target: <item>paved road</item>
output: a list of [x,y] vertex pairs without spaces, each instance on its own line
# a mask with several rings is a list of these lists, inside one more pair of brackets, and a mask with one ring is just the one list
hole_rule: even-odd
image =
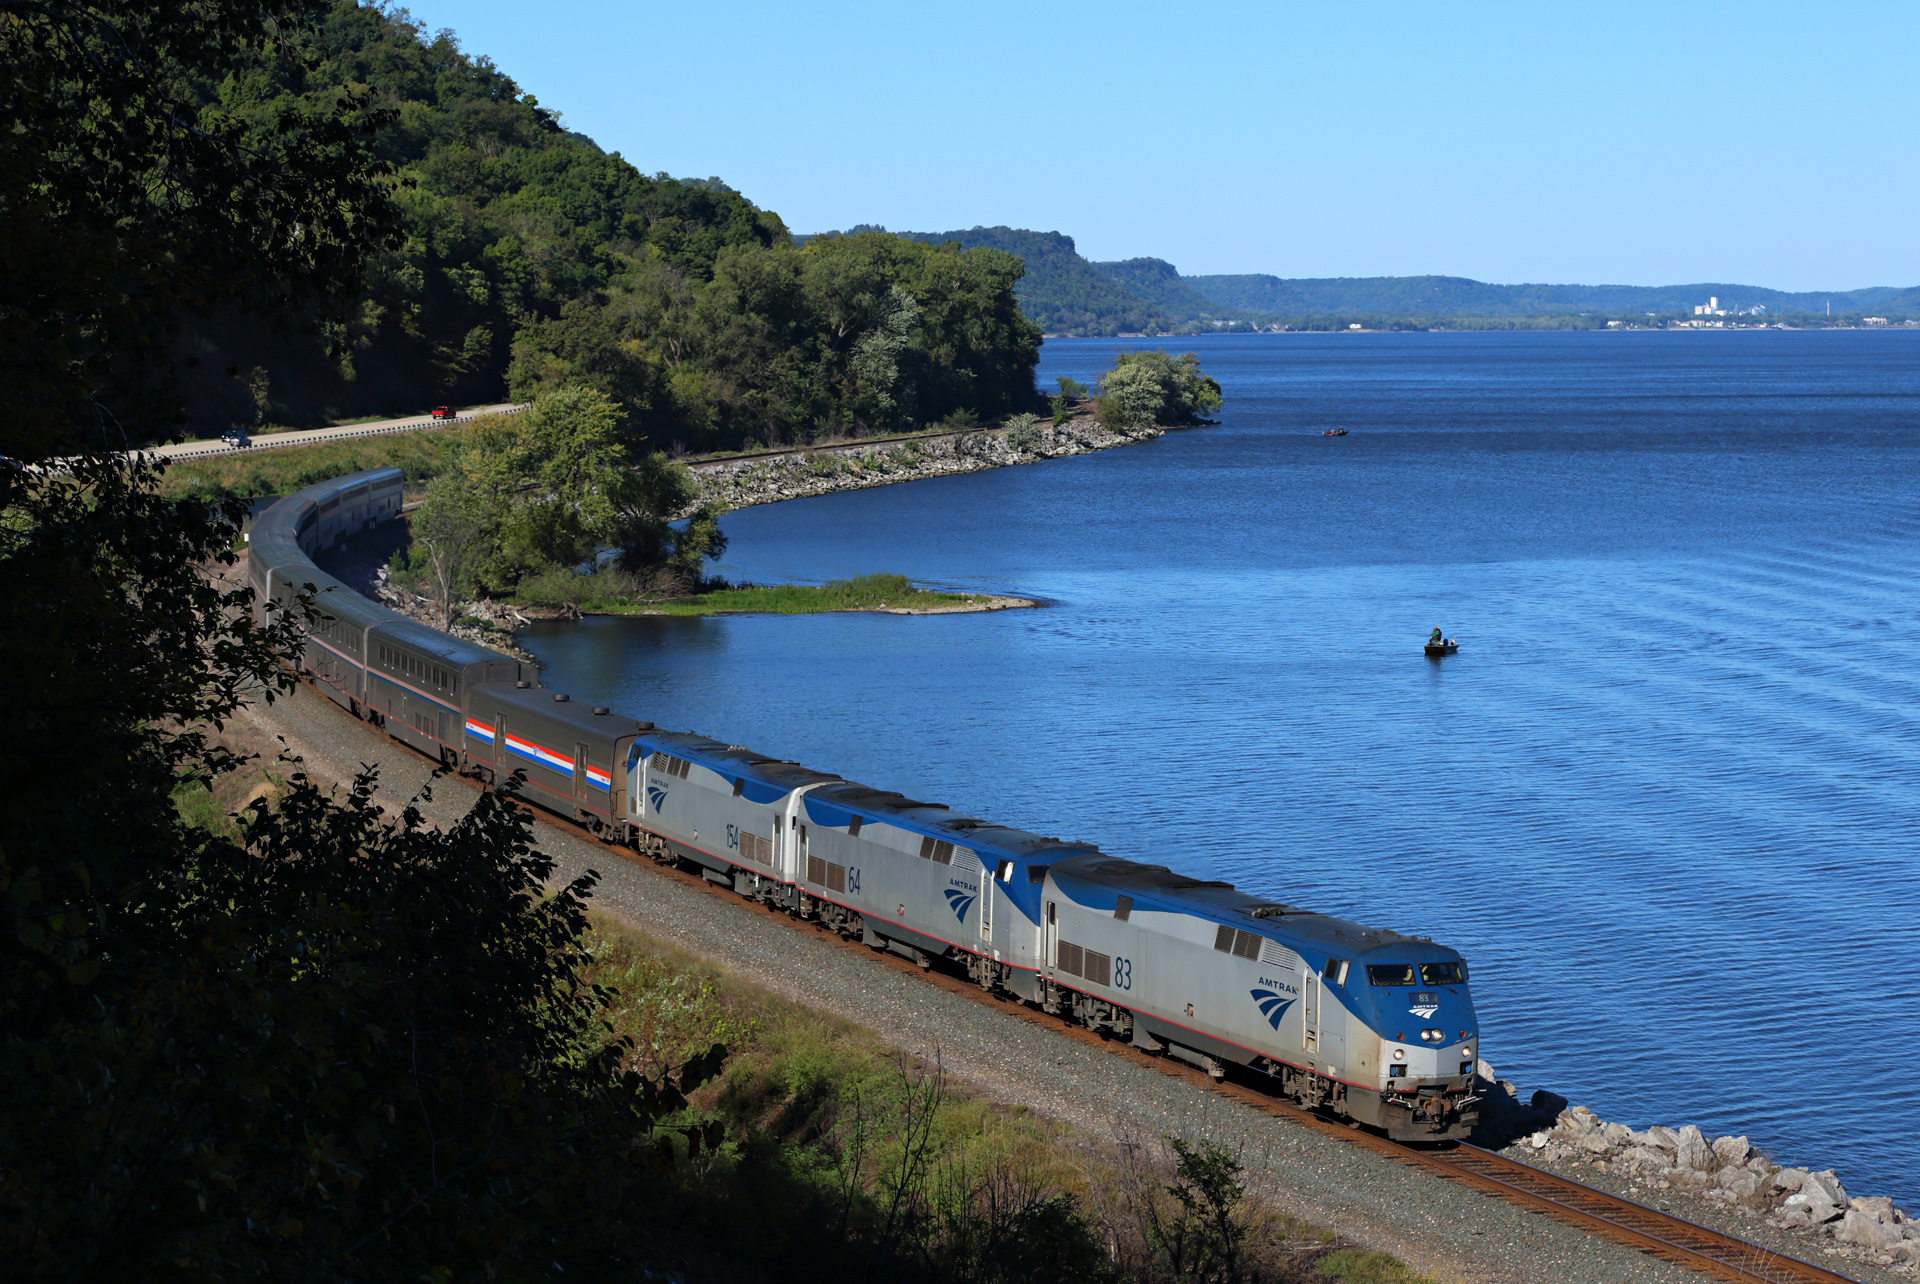
[[[511,402],[467,409],[453,420],[434,420],[428,415],[309,430],[291,431],[255,436],[250,450],[267,449],[421,430],[454,422],[463,422],[489,415],[524,410],[525,406]],[[244,452],[216,440],[186,442],[152,448],[147,454],[176,460],[239,454]]]
[[[1024,1105],[1102,1137],[1205,1136],[1240,1149],[1251,1176],[1281,1207],[1357,1241],[1393,1252],[1429,1274],[1465,1284],[1560,1284],[1571,1279],[1607,1284],[1698,1284],[1699,1277],[1404,1164],[1252,1109],[1210,1089],[1201,1076],[1169,1074],[1155,1064],[1106,1051],[1098,1043],[931,982],[900,961],[877,956],[694,881],[678,878],[561,827],[542,825],[540,840],[567,879],[590,867],[604,875],[594,899],[601,911],[783,996],[840,1015],[910,1052],[939,1056],[947,1070],[995,1100]],[[381,803],[396,810],[429,778],[432,765],[304,688],[297,696],[243,715],[259,729],[283,736],[317,782],[342,781],[358,763],[383,765]],[[432,823],[447,825],[471,804],[469,784],[446,778],[421,810]]]

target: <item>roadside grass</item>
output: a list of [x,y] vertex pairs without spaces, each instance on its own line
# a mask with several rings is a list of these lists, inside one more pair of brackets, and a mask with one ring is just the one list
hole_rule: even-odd
[[[961,1089],[941,1070],[938,1048],[912,1055],[887,1046],[868,1030],[765,991],[678,949],[596,915],[588,944],[590,981],[614,992],[605,1038],[629,1038],[631,1066],[655,1073],[722,1042],[728,1049],[727,1068],[660,1132],[675,1156],[636,1233],[688,1266],[686,1278],[806,1281],[859,1277],[917,1281],[1085,1280],[1137,1284],[1232,1277],[1253,1284],[1427,1284],[1391,1255],[1339,1246],[1334,1235],[1237,1186],[1221,1212],[1238,1233],[1238,1273],[1173,1272],[1167,1258],[1169,1231],[1180,1226],[1172,1139],[1142,1136],[1113,1143]],[[1189,1253],[1201,1225],[1187,1224]]]
[[817,585],[733,585],[682,596],[644,594],[634,579],[611,569],[580,576],[567,569],[555,569],[522,581],[511,599],[521,606],[548,608],[570,607],[591,613],[701,616],[719,613],[761,613],[798,614],[902,608],[917,609],[979,605],[991,600],[986,595],[946,593],[919,588],[902,575],[874,574]]
[[231,743],[236,740],[259,756],[236,771],[215,779],[210,787],[199,779],[184,780],[175,787],[172,797],[176,810],[186,823],[231,840],[238,840],[241,832],[233,817],[255,801],[263,799],[272,807],[285,791],[287,771],[298,769],[276,761],[273,754],[232,734],[221,737]]
[[457,426],[253,451],[237,450],[230,455],[168,463],[160,481],[159,492],[169,498],[259,497],[289,494],[320,481],[367,469],[397,466],[404,471],[408,488],[421,487],[437,473],[445,447],[464,426]]

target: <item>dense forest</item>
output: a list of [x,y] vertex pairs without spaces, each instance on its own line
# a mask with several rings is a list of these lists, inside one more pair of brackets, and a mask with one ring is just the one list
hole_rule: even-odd
[[399,236],[372,263],[362,292],[319,302],[272,330],[236,305],[185,319],[176,346],[192,420],[201,427],[264,420],[295,423],[533,394],[568,383],[590,384],[620,402],[637,445],[693,449],[806,439],[824,432],[866,432],[940,419],[959,409],[987,418],[1028,403],[1039,335],[1014,300],[1021,261],[995,248],[957,250],[881,236],[822,238],[798,248],[780,219],[718,181],[649,176],[561,124],[489,59],[464,53],[451,33],[426,34],[407,14],[339,0],[312,33],[309,66],[285,52],[263,55],[199,93],[212,105],[264,130],[293,103],[332,91],[357,90],[388,117],[374,148],[398,181]]
[[1091,266],[1133,294],[1151,303],[1176,322],[1225,319],[1249,319],[1246,312],[1223,305],[1193,289],[1180,275],[1176,267],[1162,259],[1148,257],[1109,262],[1095,262]]
[[1180,320],[1149,299],[1144,299],[1079,255],[1072,238],[1057,232],[1036,232],[1000,226],[938,233],[899,233],[903,239],[930,245],[954,244],[971,249],[989,249],[1019,256],[1027,271],[1016,289],[1023,312],[1048,334],[1090,335],[1157,334],[1173,331]]

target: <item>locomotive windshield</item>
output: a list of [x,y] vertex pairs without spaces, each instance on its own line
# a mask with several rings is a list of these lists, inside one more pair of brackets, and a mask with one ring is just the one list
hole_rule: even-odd
[[1428,985],[1443,986],[1464,984],[1466,980],[1465,968],[1463,963],[1455,961],[1425,963],[1419,967],[1423,983]]
[[1367,969],[1369,981],[1373,986],[1410,986],[1415,984],[1415,967],[1410,964],[1368,964]]

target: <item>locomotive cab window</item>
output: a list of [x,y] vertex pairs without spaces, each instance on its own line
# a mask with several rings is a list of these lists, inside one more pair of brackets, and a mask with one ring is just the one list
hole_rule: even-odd
[[1424,963],[1419,967],[1422,983],[1432,986],[1448,986],[1464,984],[1467,980],[1463,962],[1453,961]]
[[1410,964],[1369,964],[1366,968],[1370,984],[1374,986],[1410,986],[1416,984],[1416,974],[1414,966]]

